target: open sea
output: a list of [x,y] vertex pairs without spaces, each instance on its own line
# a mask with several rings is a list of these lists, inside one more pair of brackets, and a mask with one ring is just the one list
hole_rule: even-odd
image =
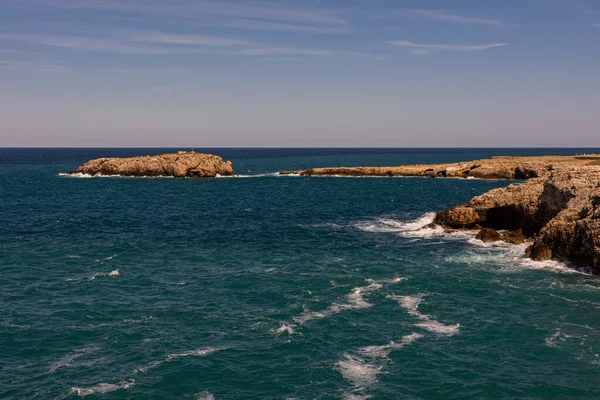
[[420,229],[432,221],[434,212],[466,202],[474,196],[515,182],[450,179],[400,178],[339,178],[276,176],[275,172],[325,166],[392,165],[464,161],[498,155],[533,155],[591,153],[600,149],[195,149],[229,158],[240,177],[215,179],[72,178],[60,175],[92,158],[157,154],[180,149],[0,149],[0,399],[9,399],[383,399],[600,399],[600,278],[570,268],[557,261],[539,263],[523,259],[524,246],[484,245],[471,233],[445,234],[439,229]]

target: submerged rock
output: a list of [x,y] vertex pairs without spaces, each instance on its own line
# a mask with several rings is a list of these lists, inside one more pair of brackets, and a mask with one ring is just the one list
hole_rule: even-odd
[[203,178],[221,176],[230,176],[234,174],[230,161],[225,162],[222,158],[214,155],[197,153],[193,152],[180,152],[173,154],[165,154],[153,156],[144,156],[128,158],[103,158],[92,160],[77,168],[70,174],[79,173],[94,176],[123,176],[152,177]]
[[511,231],[502,235],[502,239],[510,243],[521,244],[528,238],[533,238],[533,244],[527,251],[527,256],[537,260],[547,260],[553,257],[579,265],[592,267],[594,273],[600,274],[600,166],[593,166],[579,167],[565,166],[552,170],[547,177],[532,179],[520,185],[512,185],[506,188],[496,189],[474,198],[469,203],[440,212],[436,216],[434,223],[454,229],[470,229],[479,226],[485,229],[479,234],[488,239],[496,237],[491,230],[504,230]]
[[502,236],[502,240],[503,240],[509,243],[517,245],[522,244],[526,242],[526,238],[524,234],[523,233],[522,229],[518,229],[520,230],[505,232]]
[[485,242],[496,242],[502,240],[502,237],[499,232],[493,229],[487,228],[483,228],[478,234],[475,238]]

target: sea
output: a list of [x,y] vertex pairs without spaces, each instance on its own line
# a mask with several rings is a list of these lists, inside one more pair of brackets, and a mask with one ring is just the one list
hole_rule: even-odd
[[191,179],[103,177],[71,177],[63,175],[92,158],[157,154],[185,149],[0,148],[0,399],[503,399],[600,399],[600,278],[556,260],[536,263],[523,257],[524,246],[485,244],[475,239],[475,232],[448,233],[428,226],[436,212],[465,202],[484,192],[519,182],[466,179],[305,177],[276,175],[280,172],[328,166],[376,166],[465,161],[499,155],[564,155],[600,153],[600,149],[257,149],[194,149],[230,159],[238,176],[203,180]]

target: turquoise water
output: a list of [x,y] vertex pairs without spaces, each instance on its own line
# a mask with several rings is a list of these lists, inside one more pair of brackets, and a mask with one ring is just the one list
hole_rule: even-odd
[[600,398],[600,280],[555,262],[535,263],[521,258],[522,248],[509,246],[485,247],[469,234],[446,235],[435,229],[418,229],[431,220],[432,212],[468,201],[472,197],[510,182],[467,180],[277,177],[272,172],[321,166],[402,164],[467,160],[497,154],[571,154],[593,150],[309,150],[211,149],[232,161],[241,178],[202,180],[110,178],[78,179],[58,176],[92,157],[157,153],[161,150],[103,149],[0,149],[0,399],[31,399],[75,398],[130,399],[425,399],[535,398],[558,399]]

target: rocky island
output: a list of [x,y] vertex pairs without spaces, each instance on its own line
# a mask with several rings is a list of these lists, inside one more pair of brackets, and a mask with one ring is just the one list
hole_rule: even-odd
[[225,162],[222,158],[215,155],[181,151],[177,153],[149,156],[143,156],[127,158],[100,158],[89,161],[68,174],[86,174],[92,176],[118,176],[151,177],[202,178],[207,178],[219,176],[233,176],[234,172],[230,161]]
[[506,157],[502,156],[479,160],[455,163],[414,165],[383,167],[350,167],[316,168],[298,172],[302,176],[335,176],[358,177],[419,177],[442,178],[466,178],[489,179],[514,179],[521,180],[547,176],[554,168],[567,165],[571,166],[600,165],[600,155],[589,155],[587,156],[554,156],[532,157]]

